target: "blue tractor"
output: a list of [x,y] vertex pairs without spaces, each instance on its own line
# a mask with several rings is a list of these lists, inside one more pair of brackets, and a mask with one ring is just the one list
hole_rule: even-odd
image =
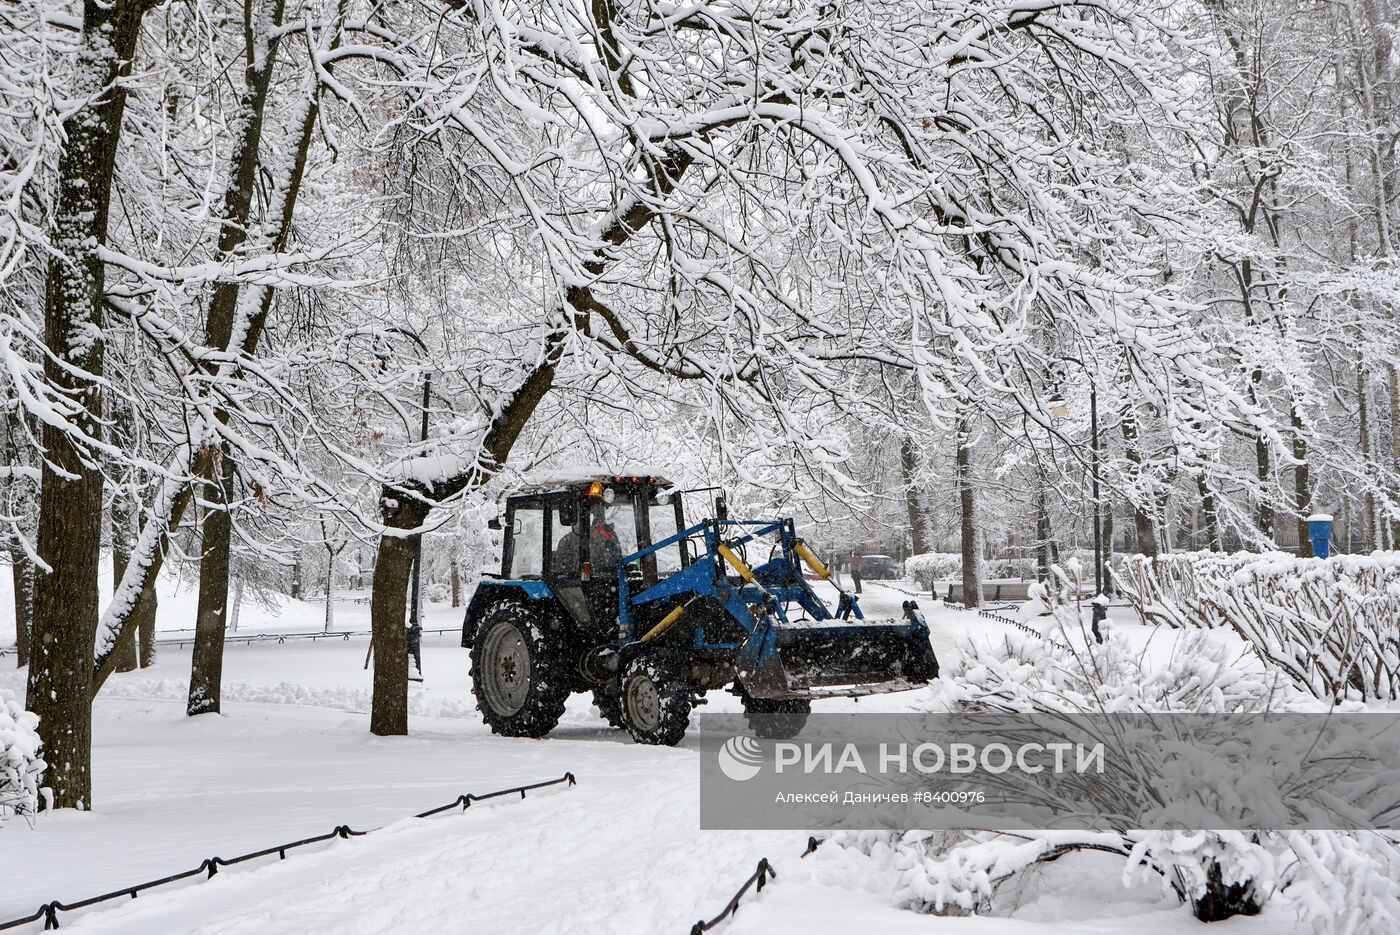
[[497,735],[541,738],[558,723],[570,693],[589,691],[604,718],[642,743],[675,745],[684,735],[692,708],[711,690],[731,686],[755,729],[769,736],[791,736],[803,727],[813,698],[865,695],[919,687],[938,675],[927,627],[912,600],[903,604],[904,621],[865,621],[856,597],[840,588],[834,612],[823,603],[801,572],[804,565],[818,578],[833,581],[824,565],[795,532],[793,519],[732,520],[718,497],[714,517],[686,526],[681,493],[661,477],[606,475],[541,485],[507,498],[501,574],[483,577],[471,599],[464,623],[462,645],[470,649],[473,690],[483,719]]

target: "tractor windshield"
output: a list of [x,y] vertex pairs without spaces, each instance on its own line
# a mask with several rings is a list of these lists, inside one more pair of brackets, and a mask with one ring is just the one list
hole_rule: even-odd
[[590,559],[594,571],[615,570],[621,557],[637,551],[636,517],[632,498],[619,495],[613,503],[597,503],[594,508],[590,532]]

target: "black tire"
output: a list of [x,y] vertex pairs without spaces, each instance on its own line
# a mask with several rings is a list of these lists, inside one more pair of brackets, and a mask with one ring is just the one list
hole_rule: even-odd
[[564,711],[571,684],[571,674],[566,653],[557,634],[553,640],[547,631],[545,615],[528,607],[508,603],[497,605],[486,612],[477,627],[471,654],[472,689],[483,720],[495,734],[513,737],[543,737],[556,726]]
[[798,735],[804,727],[811,712],[811,700],[803,699],[774,700],[751,698],[741,685],[736,683],[736,693],[742,702],[747,723],[755,735],[767,739],[790,739]]
[[653,745],[675,745],[685,736],[694,699],[688,666],[683,656],[663,653],[655,653],[634,659],[624,670],[621,679],[619,698],[626,728],[638,743]]
[[593,703],[600,715],[612,728],[625,729],[626,725],[621,697],[617,687],[594,688],[592,693]]

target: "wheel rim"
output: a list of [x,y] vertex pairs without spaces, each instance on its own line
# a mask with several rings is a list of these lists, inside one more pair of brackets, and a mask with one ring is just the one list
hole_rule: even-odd
[[654,681],[646,675],[637,675],[629,680],[625,697],[628,717],[632,725],[643,732],[652,732],[658,728],[660,721],[660,694]]
[[488,633],[483,647],[484,669],[482,684],[485,700],[495,712],[505,715],[516,714],[524,705],[529,693],[531,677],[531,664],[528,648],[518,629],[510,623],[497,623]]

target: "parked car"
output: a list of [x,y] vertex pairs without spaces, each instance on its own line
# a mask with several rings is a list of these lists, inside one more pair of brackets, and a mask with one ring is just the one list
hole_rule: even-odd
[[892,580],[902,577],[902,569],[900,563],[890,556],[882,554],[867,554],[862,556],[862,569],[861,573],[864,580]]

